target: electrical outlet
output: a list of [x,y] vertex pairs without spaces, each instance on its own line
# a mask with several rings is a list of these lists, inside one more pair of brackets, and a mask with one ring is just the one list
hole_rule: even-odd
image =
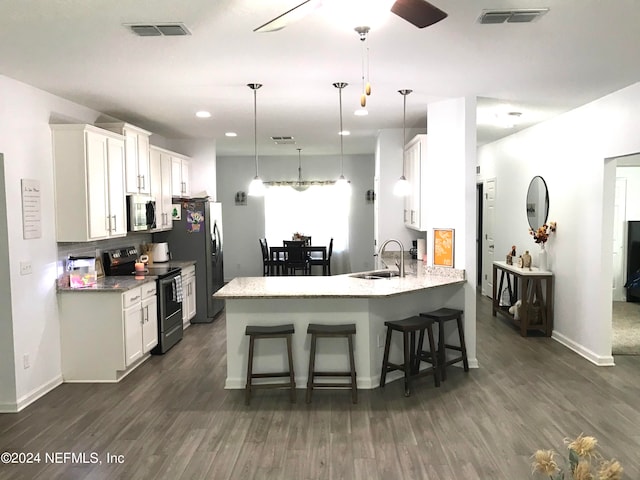
[[30,361],[29,354],[24,354],[23,357],[23,365],[24,369],[26,369],[30,368]]
[[380,348],[384,347],[383,346],[382,336],[383,335],[379,334],[377,336],[377,346]]
[[20,274],[23,275],[30,275],[32,272],[32,266],[31,261],[22,261],[24,262],[20,262]]

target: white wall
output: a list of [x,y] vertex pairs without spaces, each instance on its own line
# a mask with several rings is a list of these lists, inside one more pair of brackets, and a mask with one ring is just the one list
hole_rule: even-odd
[[495,220],[495,250],[497,259],[514,244],[522,251],[527,248],[536,254],[536,246],[529,235],[525,209],[525,198],[529,182],[534,175],[545,177],[549,190],[550,203],[549,220],[558,222],[558,230],[547,243],[550,269],[555,273],[555,321],[553,337],[598,365],[611,365],[611,300],[613,217],[613,199],[615,183],[615,161],[610,159],[640,151],[640,136],[636,133],[640,117],[640,82],[551,120],[479,148],[480,161],[483,178],[497,177]]
[[[249,183],[255,174],[254,157],[218,157],[217,162],[217,184],[218,200],[223,203],[223,218],[225,242],[224,259],[225,279],[229,280],[238,276],[262,276],[262,259],[257,239],[265,235],[264,214],[264,199],[260,197],[249,197],[245,206],[235,206],[235,195],[237,191],[247,192]],[[373,204],[366,202],[366,191],[373,188],[374,160],[372,155],[344,155],[344,176],[351,181],[352,190],[351,201],[350,248],[349,257],[352,271],[373,270]],[[259,173],[263,181],[276,180],[296,180],[298,176],[298,156],[268,157],[259,157]],[[302,161],[303,179],[324,180],[336,179],[340,173],[340,156],[303,156]]]
[[640,220],[640,167],[622,167],[618,166],[616,170],[616,178],[626,178],[626,198],[625,221],[636,220]]
[[[13,336],[12,348],[0,348],[0,363],[14,366],[15,386],[3,368],[0,389],[0,410],[9,411],[23,407],[61,382],[59,327],[55,287],[57,252],[55,237],[52,147],[50,123],[92,123],[98,118],[99,113],[0,75],[0,151],[4,153],[4,174],[6,201],[8,264],[10,291],[3,286],[1,295],[10,297],[10,301],[2,303],[4,312],[2,322],[12,322]],[[23,240],[22,230],[20,182],[22,178],[40,180],[41,199],[42,237],[37,239]],[[31,261],[32,275],[20,276],[20,262]],[[30,368],[23,368],[24,354],[29,356]]]

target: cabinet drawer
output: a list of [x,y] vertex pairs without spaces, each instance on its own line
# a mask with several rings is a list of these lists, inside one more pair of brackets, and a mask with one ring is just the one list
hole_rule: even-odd
[[191,277],[195,276],[195,266],[188,266],[190,267],[183,268],[181,273],[183,278],[183,279],[187,279]]
[[154,282],[148,282],[150,283],[146,283],[141,287],[142,291],[142,299],[145,299],[151,296],[156,295],[156,283]]
[[123,294],[123,308],[126,309],[136,304],[141,302],[142,296],[142,287],[138,287],[128,291]]

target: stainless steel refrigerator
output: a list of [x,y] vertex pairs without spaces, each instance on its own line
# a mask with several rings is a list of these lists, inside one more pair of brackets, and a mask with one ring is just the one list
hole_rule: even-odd
[[224,285],[223,256],[222,204],[205,199],[195,199],[181,201],[181,211],[178,219],[174,218],[172,230],[158,233],[153,235],[154,242],[167,242],[172,260],[196,260],[196,316],[191,319],[191,323],[211,323],[223,309],[225,304],[223,300],[214,299],[212,295]]

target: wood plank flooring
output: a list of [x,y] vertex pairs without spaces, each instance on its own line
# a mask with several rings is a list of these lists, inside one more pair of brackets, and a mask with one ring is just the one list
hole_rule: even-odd
[[[155,356],[118,384],[64,384],[18,414],[0,414],[0,452],[40,452],[43,462],[35,465],[0,465],[0,479],[172,479],[248,479],[485,480],[531,478],[530,457],[537,448],[553,448],[564,454],[563,439],[583,433],[597,437],[604,457],[616,456],[626,469],[624,478],[640,480],[640,357],[616,356],[616,368],[598,368],[547,337],[522,338],[508,322],[492,318],[490,300],[478,298],[478,357],[480,368],[467,373],[454,367],[441,388],[435,388],[430,376],[415,382],[412,397],[405,398],[400,380],[387,385],[385,390],[360,390],[356,406],[347,390],[317,390],[310,405],[305,404],[303,390],[298,390],[298,403],[290,404],[287,390],[258,390],[249,406],[244,405],[244,392],[223,390],[226,371],[224,317],[209,325],[194,325],[185,331],[185,338],[165,356]],[[103,464],[44,463],[45,452],[96,452]],[[106,453],[123,456],[125,462],[106,464]]]

